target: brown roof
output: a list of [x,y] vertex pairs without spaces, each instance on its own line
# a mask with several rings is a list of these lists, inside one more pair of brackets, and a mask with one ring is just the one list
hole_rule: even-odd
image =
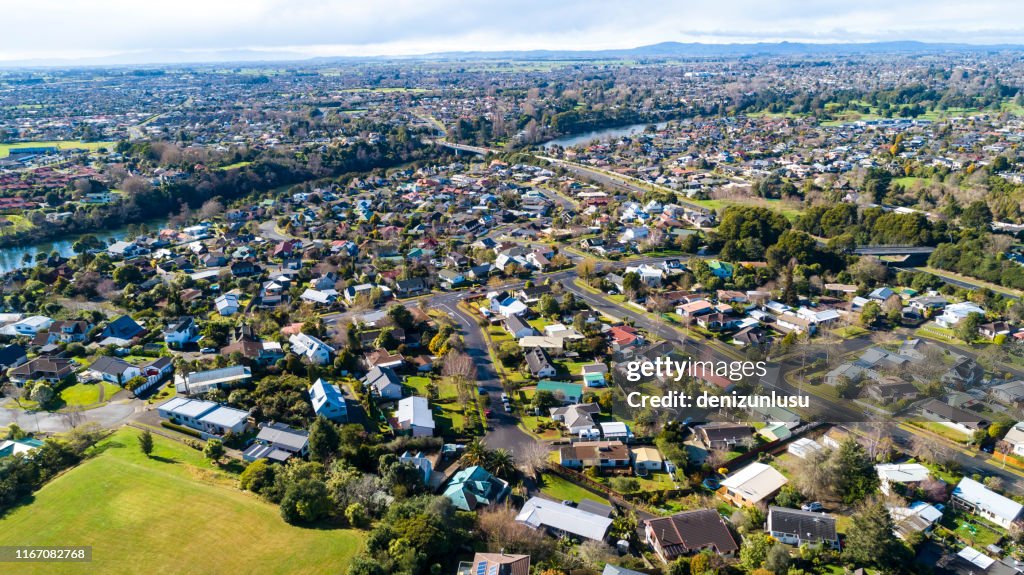
[[629,449],[621,441],[595,441],[593,442],[578,442],[561,448],[562,459],[576,460],[599,459],[630,460]]
[[718,554],[726,554],[734,552],[738,549],[738,545],[718,512],[712,509],[701,509],[681,513],[668,517],[645,520],[652,537],[656,540],[668,559],[705,548],[712,547]]
[[475,553],[473,560],[474,568],[481,563],[486,563],[485,573],[488,573],[492,566],[498,566],[498,575],[529,575],[530,560],[530,556],[526,555],[514,555],[502,553]]

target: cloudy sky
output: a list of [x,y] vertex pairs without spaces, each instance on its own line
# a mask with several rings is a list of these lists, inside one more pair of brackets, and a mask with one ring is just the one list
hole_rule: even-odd
[[902,40],[979,43],[1024,43],[1024,9],[1018,0],[717,0],[476,0],[29,0],[3,10],[3,31],[0,35],[0,61],[108,58],[116,55],[141,59],[186,59],[214,52],[258,51],[270,57],[399,55],[471,50],[625,48],[665,41],[721,43],[766,41],[851,42]]

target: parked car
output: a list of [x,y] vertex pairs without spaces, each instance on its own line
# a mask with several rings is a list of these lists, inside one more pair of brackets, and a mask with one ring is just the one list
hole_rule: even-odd
[[213,347],[204,347],[199,351],[203,354],[213,354],[217,353],[217,349]]
[[805,511],[816,512],[824,511],[824,508],[820,502],[812,502],[801,505],[801,510]]

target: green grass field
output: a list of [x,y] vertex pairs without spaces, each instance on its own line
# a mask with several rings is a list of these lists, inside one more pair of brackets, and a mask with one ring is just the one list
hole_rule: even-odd
[[607,505],[608,501],[604,498],[557,475],[551,473],[543,474],[541,491],[551,497],[557,500],[571,500],[577,503],[584,499],[587,499]]
[[59,545],[92,545],[92,563],[60,563],[4,564],[4,574],[150,573],[154,574],[287,573],[342,573],[362,544],[362,535],[352,530],[291,527],[280,518],[278,508],[237,489],[235,475],[215,469],[197,451],[157,435],[152,459],[143,455],[137,445],[137,429],[124,428],[102,443],[99,454],[47,484],[35,494],[34,500],[0,519],[0,540],[6,544]]
[[117,142],[105,141],[94,142],[72,141],[41,141],[39,142],[25,142],[6,144],[0,144],[0,158],[7,157],[12,149],[23,148],[46,147],[56,146],[61,149],[79,148],[86,149],[90,151],[96,151],[101,148],[113,149]]

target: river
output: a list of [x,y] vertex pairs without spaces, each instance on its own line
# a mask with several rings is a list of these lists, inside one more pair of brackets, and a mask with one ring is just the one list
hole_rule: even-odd
[[[61,256],[70,257],[75,255],[71,245],[83,234],[79,234],[62,239],[39,242],[22,246],[0,248],[0,275],[14,270],[29,266],[22,261],[25,254],[30,254],[34,258],[37,253],[49,254],[54,251],[58,252]],[[91,233],[105,244],[124,239],[127,233],[127,225],[116,229],[93,232]],[[166,226],[167,219],[152,220],[144,223],[152,233]]]
[[[566,136],[547,141],[542,146],[548,148],[554,146],[569,147],[589,143],[596,140],[602,141],[637,134],[642,132],[652,123],[638,123],[629,125],[590,131]],[[659,129],[664,128],[668,122],[659,122],[653,124]]]

